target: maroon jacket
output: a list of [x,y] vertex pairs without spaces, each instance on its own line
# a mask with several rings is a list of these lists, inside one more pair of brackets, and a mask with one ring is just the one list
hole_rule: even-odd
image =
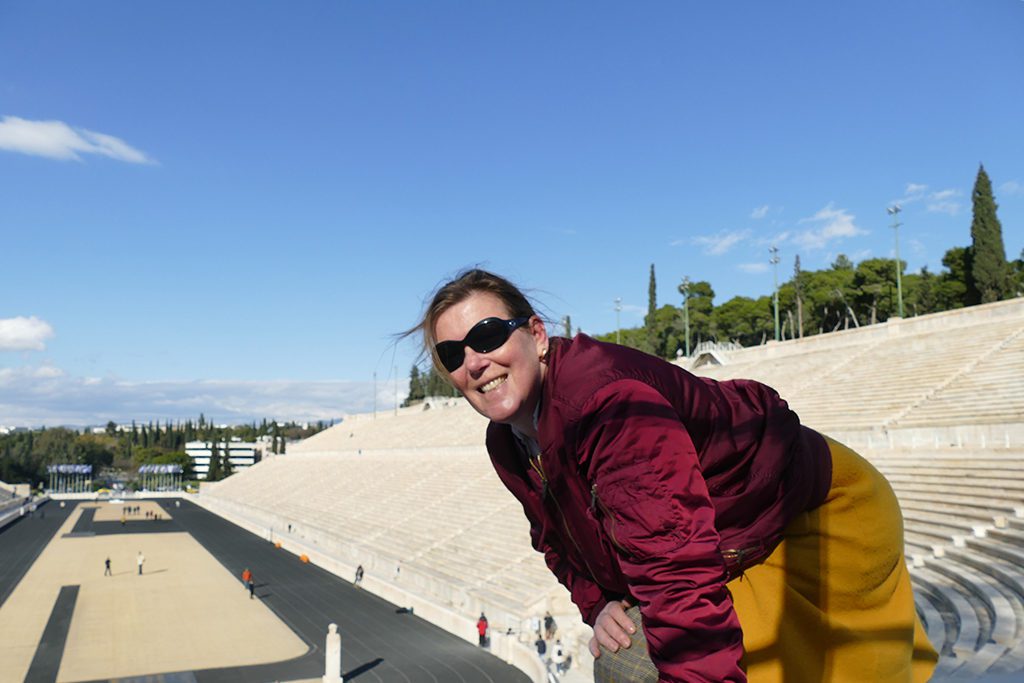
[[693,375],[663,360],[620,346],[598,342],[582,334],[571,340],[553,337],[538,417],[539,454],[525,455],[509,426],[491,422],[487,431],[487,447],[498,476],[521,503],[531,523],[531,539],[559,580],[569,589],[586,622],[592,625],[606,602],[630,596],[640,605],[650,654],[664,681],[742,681],[742,633],[725,582],[771,554],[791,518],[822,503],[831,482],[831,461],[824,438],[804,426],[773,389],[751,380],[719,382]]

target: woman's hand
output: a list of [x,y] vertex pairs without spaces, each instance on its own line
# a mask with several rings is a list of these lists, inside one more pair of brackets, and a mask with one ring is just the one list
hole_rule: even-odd
[[594,634],[589,643],[589,649],[596,659],[601,655],[599,646],[603,646],[611,652],[617,652],[620,647],[630,647],[631,641],[630,635],[636,632],[636,627],[624,611],[633,605],[626,600],[608,602],[598,615],[593,628]]

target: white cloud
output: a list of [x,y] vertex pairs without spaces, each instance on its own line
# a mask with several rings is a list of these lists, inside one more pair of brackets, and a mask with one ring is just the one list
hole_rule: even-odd
[[767,214],[770,208],[770,205],[762,205],[761,207],[755,208],[751,214],[751,218],[757,220],[763,219]]
[[997,190],[1001,195],[1024,195],[1024,183],[1016,180],[1010,180],[1000,185]]
[[737,265],[738,269],[744,272],[754,274],[767,272],[769,266],[768,262],[762,263],[742,263]]
[[45,340],[54,336],[54,331],[48,323],[35,317],[20,317],[0,319],[0,352],[5,351],[44,350],[45,346]]
[[[372,411],[374,403],[374,386],[372,382],[336,381],[215,381],[129,382],[113,378],[75,377],[51,366],[0,368],[0,424],[32,426],[45,425],[99,425],[108,421],[127,422],[133,420],[194,418],[201,412],[217,422],[239,423],[266,418],[302,421],[335,419],[347,414]],[[393,382],[377,384],[377,410],[393,410],[395,391]],[[404,400],[408,381],[399,380],[399,400]]]
[[907,183],[904,194],[901,198],[890,201],[890,204],[907,205],[925,199],[927,195],[928,185],[916,183]]
[[930,195],[930,199],[934,201],[942,201],[953,197],[960,196],[961,192],[956,189],[947,189],[935,192]]
[[130,163],[152,164],[156,163],[143,152],[132,147],[117,137],[80,128],[74,128],[61,121],[32,121],[12,116],[5,116],[0,122],[0,149],[31,155],[61,160],[81,160],[81,154],[95,154]]
[[860,228],[855,224],[855,216],[844,209],[835,209],[832,202],[812,216],[800,220],[798,224],[815,224],[815,227],[798,231],[792,235],[792,241],[801,249],[809,251],[828,247],[831,243],[836,242],[852,237],[867,234],[867,231]]
[[944,213],[953,216],[958,214],[962,208],[962,204],[958,202],[946,201],[940,201],[936,202],[930,203],[927,206],[927,211],[931,213]]
[[726,253],[750,236],[751,230],[741,230],[737,231],[723,231],[713,235],[703,236],[698,236],[691,239],[690,242],[703,248],[704,253],[712,255],[721,255]]

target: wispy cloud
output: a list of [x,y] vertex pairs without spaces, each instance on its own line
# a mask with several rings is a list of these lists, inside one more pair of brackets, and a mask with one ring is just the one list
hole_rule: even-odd
[[30,155],[60,160],[82,161],[82,155],[98,155],[129,163],[152,164],[157,163],[143,152],[134,148],[117,137],[80,128],[75,128],[61,121],[33,121],[6,115],[0,122],[0,149]]
[[770,209],[770,205],[763,205],[754,209],[751,214],[751,218],[757,220],[763,219],[767,214]]
[[1024,195],[1024,183],[1016,180],[1011,180],[1001,184],[997,190],[1001,195]]
[[744,272],[754,274],[766,272],[769,267],[767,262],[762,263],[742,263],[737,265],[738,269]]
[[801,225],[812,224],[812,227],[794,232],[791,236],[791,240],[801,249],[810,251],[827,248],[833,243],[868,233],[855,224],[855,216],[845,209],[836,209],[831,202],[812,216],[798,221]]
[[[703,252],[710,255],[721,255],[726,253],[749,237],[752,232],[749,230],[739,230],[735,231],[722,231],[713,235],[699,236],[690,239],[690,243],[702,247]],[[681,241],[673,242],[673,246],[677,246]]]
[[35,317],[19,317],[0,319],[0,351],[44,350],[46,340],[54,336],[53,328],[46,322]]
[[962,208],[962,203],[951,201],[940,201],[927,204],[927,211],[931,213],[944,213],[953,216],[958,214]]
[[[264,417],[295,421],[327,420],[349,414],[371,411],[374,405],[373,382],[335,381],[310,382],[292,381],[222,381],[130,382],[109,378],[79,377],[71,376],[51,366],[0,369],[0,425],[98,425],[108,421],[127,422],[133,419],[183,419],[196,416],[201,412],[217,422],[236,423],[247,422]],[[377,405],[379,409],[392,409],[395,398],[394,384],[382,384],[377,387]],[[399,400],[405,399],[406,387],[400,386]]]

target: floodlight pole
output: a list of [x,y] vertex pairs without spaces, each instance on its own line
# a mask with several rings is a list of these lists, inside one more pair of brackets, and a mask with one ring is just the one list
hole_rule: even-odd
[[685,342],[685,354],[688,359],[690,356],[690,334],[689,319],[688,304],[690,289],[690,281],[688,276],[684,276],[682,282],[678,288],[683,297],[684,328]]
[[621,297],[616,297],[614,301],[615,302],[616,320],[616,344],[621,344],[621,332],[620,313],[622,308],[621,303],[622,300]]
[[769,250],[771,255],[770,262],[773,266],[774,276],[774,293],[773,297],[774,309],[774,337],[776,341],[780,341],[779,301],[779,296],[777,272],[777,267],[780,260],[778,254],[778,246],[772,245]]
[[904,312],[901,279],[901,274],[902,266],[899,253],[899,227],[903,224],[898,221],[898,215],[901,211],[901,207],[897,204],[888,208],[887,211],[893,218],[893,222],[891,226],[894,230],[895,238],[895,249],[897,290],[898,302],[898,314],[900,318],[904,318]]

